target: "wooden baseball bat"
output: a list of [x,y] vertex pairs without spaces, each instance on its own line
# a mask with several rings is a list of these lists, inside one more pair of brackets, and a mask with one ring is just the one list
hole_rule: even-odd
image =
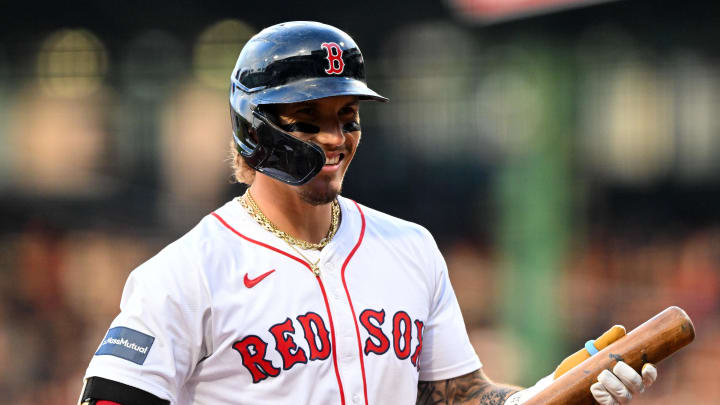
[[527,401],[524,405],[558,405],[562,404],[573,405],[596,404],[590,392],[590,386],[597,381],[597,377],[604,368],[610,370],[619,361],[624,361],[639,372],[644,364],[649,363],[656,364],[692,341],[695,336],[694,326],[685,311],[678,307],[673,306],[666,309],[625,335],[568,371],[555,380],[545,389]]

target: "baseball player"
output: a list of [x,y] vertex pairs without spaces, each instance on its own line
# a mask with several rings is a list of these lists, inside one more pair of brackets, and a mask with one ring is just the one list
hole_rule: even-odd
[[[520,404],[549,382],[549,376],[530,389],[495,384],[487,378],[469,341],[444,261],[431,235],[423,227],[381,213],[339,195],[344,177],[361,138],[360,100],[388,101],[366,85],[363,56],[352,38],[337,28],[314,22],[290,22],[263,29],[243,47],[231,77],[230,100],[236,178],[250,185],[247,192],[203,218],[197,226],[132,272],[123,291],[121,309],[88,365],[81,404],[346,404],[350,405],[431,403]],[[621,361],[612,373],[602,374],[592,392],[601,404],[623,403],[654,380],[654,366],[641,376]]]

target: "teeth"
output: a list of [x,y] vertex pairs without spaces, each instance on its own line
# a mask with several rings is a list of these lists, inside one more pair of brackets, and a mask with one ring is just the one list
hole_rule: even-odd
[[326,157],[326,161],[325,164],[328,165],[334,165],[340,162],[340,158],[339,154],[338,156],[332,157],[333,158]]

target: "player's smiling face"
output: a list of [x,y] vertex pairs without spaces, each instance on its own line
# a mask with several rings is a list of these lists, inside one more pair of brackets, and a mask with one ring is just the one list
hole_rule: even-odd
[[305,185],[297,186],[298,191],[303,200],[312,204],[322,204],[329,203],[340,193],[344,176],[358,146],[361,135],[359,123],[359,107],[358,96],[335,96],[321,99],[297,103],[275,105],[275,112],[279,119],[279,123],[289,129],[293,135],[302,140],[311,142],[321,147],[325,154],[326,162],[321,171]]

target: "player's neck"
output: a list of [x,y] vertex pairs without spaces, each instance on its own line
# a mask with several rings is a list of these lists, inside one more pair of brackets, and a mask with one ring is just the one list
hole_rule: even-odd
[[327,235],[331,222],[331,204],[313,205],[303,201],[295,190],[288,186],[275,181],[264,181],[257,177],[249,190],[256,203],[266,217],[281,230],[296,238],[313,243],[318,243]]

